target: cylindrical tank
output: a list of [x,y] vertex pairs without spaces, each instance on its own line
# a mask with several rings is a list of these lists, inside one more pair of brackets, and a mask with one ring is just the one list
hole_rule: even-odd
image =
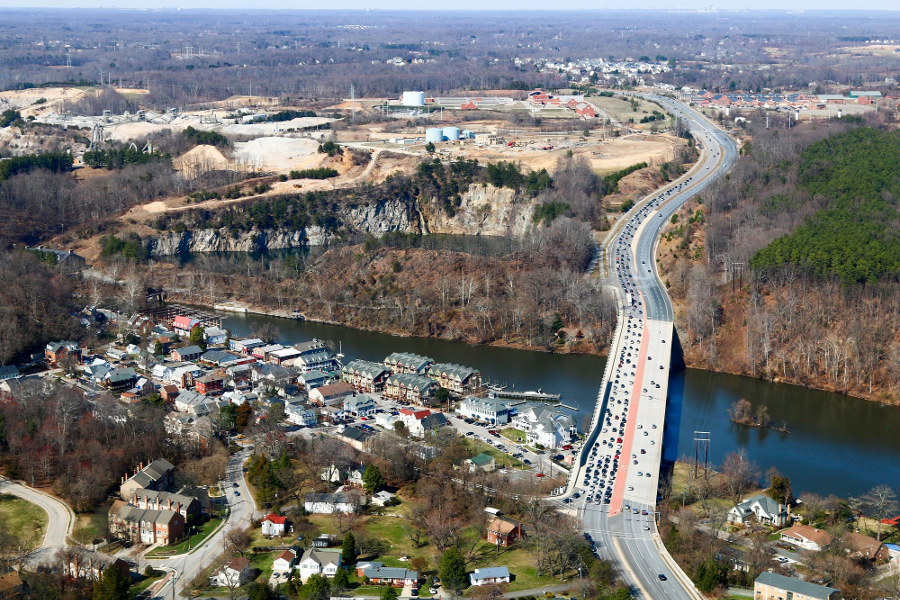
[[460,129],[457,127],[447,127],[443,129],[443,135],[447,140],[451,141],[455,141],[460,139]]
[[425,102],[425,93],[418,91],[404,91],[402,94],[401,103],[405,106],[424,106]]
[[425,133],[425,142],[439,142],[443,141],[444,130],[440,128],[428,128]]

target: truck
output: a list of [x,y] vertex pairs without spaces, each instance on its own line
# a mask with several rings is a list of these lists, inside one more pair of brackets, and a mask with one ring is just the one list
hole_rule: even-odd
[[627,306],[633,306],[633,297],[631,293],[627,293],[625,301]]

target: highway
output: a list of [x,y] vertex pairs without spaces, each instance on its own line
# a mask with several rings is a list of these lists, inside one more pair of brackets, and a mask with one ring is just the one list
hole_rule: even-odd
[[702,151],[699,161],[687,174],[637,203],[614,227],[605,241],[602,255],[607,276],[603,283],[619,298],[619,322],[611,347],[591,427],[562,501],[576,506],[586,534],[594,543],[597,554],[618,564],[622,575],[639,597],[671,600],[698,600],[700,594],[663,547],[656,529],[655,513],[672,348],[674,341],[674,310],[656,269],[655,250],[661,230],[679,208],[729,170],[737,159],[737,147],[734,141],[695,110],[668,98],[650,95],[644,97],[659,103],[670,113],[684,120]]

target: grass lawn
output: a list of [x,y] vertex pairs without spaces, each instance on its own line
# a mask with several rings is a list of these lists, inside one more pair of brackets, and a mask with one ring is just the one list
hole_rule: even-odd
[[502,437],[504,437],[513,442],[520,443],[526,441],[526,434],[524,431],[512,428],[507,429],[503,429],[500,433]]
[[503,468],[521,468],[525,466],[522,462],[486,443],[478,440],[474,440],[466,438],[465,443],[474,453],[484,453],[492,456],[495,460],[498,469]]
[[272,564],[274,560],[280,553],[280,551],[272,551],[274,552],[262,553],[248,553],[244,555],[250,560],[251,568],[260,569],[262,572],[256,580],[263,583],[268,583],[269,579],[273,573]]
[[139,574],[137,582],[130,587],[129,592],[130,597],[134,597],[149,588],[154,583],[165,577],[167,573],[160,571],[158,576],[154,577],[146,577]]
[[159,547],[148,553],[147,557],[163,557],[171,555],[181,554],[188,551],[190,546],[191,550],[195,549],[204,542],[204,540],[214,532],[222,522],[222,518],[214,517],[200,527],[198,531],[193,534],[190,539],[173,546]]
[[16,538],[23,548],[33,549],[41,544],[48,520],[47,513],[40,507],[16,496],[9,494],[0,494],[0,521],[3,521],[9,533]]
[[513,581],[507,586],[507,591],[512,592],[546,586],[563,584],[570,580],[572,576],[577,575],[577,571],[573,571],[562,581],[557,577],[538,576],[534,556],[531,550],[522,546],[515,546],[507,549],[501,547],[499,554],[495,545],[484,542],[477,547],[478,555],[474,562],[467,565],[467,570],[496,566],[506,566],[514,577]]

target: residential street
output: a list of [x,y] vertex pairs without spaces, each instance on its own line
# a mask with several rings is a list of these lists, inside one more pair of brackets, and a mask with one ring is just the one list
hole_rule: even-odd
[[44,493],[14,482],[4,477],[0,477],[0,493],[8,493],[19,497],[39,506],[47,512],[49,518],[46,531],[40,548],[33,553],[32,561],[36,563],[44,561],[50,558],[55,550],[65,546],[67,537],[71,534],[74,521],[74,515],[70,508],[62,501]]

